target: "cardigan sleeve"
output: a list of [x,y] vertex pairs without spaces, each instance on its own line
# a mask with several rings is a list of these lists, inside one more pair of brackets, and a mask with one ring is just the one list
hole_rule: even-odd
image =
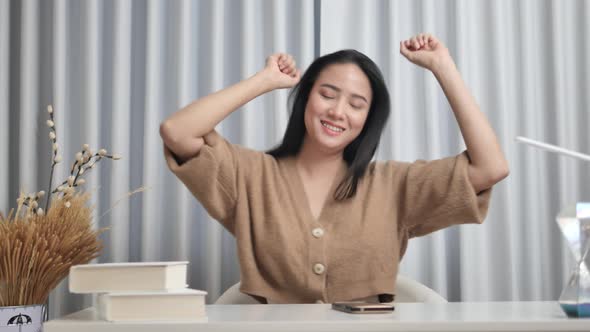
[[402,178],[400,182],[400,210],[401,216],[400,220],[402,228],[409,238],[425,235],[452,225],[470,223],[482,223],[487,213],[492,188],[476,193],[468,177],[468,169],[469,159],[466,151],[456,156],[432,161],[418,161],[405,165],[405,170],[401,174]]
[[197,155],[184,163],[179,164],[170,150],[164,145],[165,157],[169,168],[185,185],[213,218],[220,222],[230,233],[234,234],[235,223],[234,216],[238,191],[237,187],[239,148],[229,143],[214,130],[208,134],[204,136],[204,144]]

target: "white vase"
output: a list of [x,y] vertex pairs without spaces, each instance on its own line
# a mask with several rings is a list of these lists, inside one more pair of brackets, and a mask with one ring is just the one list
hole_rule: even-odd
[[0,307],[0,332],[42,332],[42,327],[46,312],[45,305],[41,304],[39,305],[13,306],[5,307]]

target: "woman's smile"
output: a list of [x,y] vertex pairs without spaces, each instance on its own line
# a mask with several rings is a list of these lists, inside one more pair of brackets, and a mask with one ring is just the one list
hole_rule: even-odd
[[336,125],[331,122],[324,120],[320,120],[320,124],[321,123],[325,133],[326,133],[331,136],[338,136],[343,133],[346,129]]

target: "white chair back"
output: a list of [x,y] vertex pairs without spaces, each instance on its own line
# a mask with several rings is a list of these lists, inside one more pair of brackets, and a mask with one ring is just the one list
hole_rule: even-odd
[[[396,286],[396,290],[395,303],[413,303],[417,302],[422,303],[445,303],[448,301],[435,291],[420,283],[410,278],[400,275],[398,275]],[[214,304],[258,304],[258,302],[252,297],[240,292],[240,282],[238,282],[225,291],[217,300]]]

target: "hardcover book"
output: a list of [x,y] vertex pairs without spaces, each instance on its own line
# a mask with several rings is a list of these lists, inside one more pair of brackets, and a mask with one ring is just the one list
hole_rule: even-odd
[[156,291],[180,289],[187,287],[187,268],[188,262],[184,261],[178,262],[152,262],[130,263],[89,264],[72,266],[69,273],[69,292],[86,294],[93,293],[121,292],[138,291]]

